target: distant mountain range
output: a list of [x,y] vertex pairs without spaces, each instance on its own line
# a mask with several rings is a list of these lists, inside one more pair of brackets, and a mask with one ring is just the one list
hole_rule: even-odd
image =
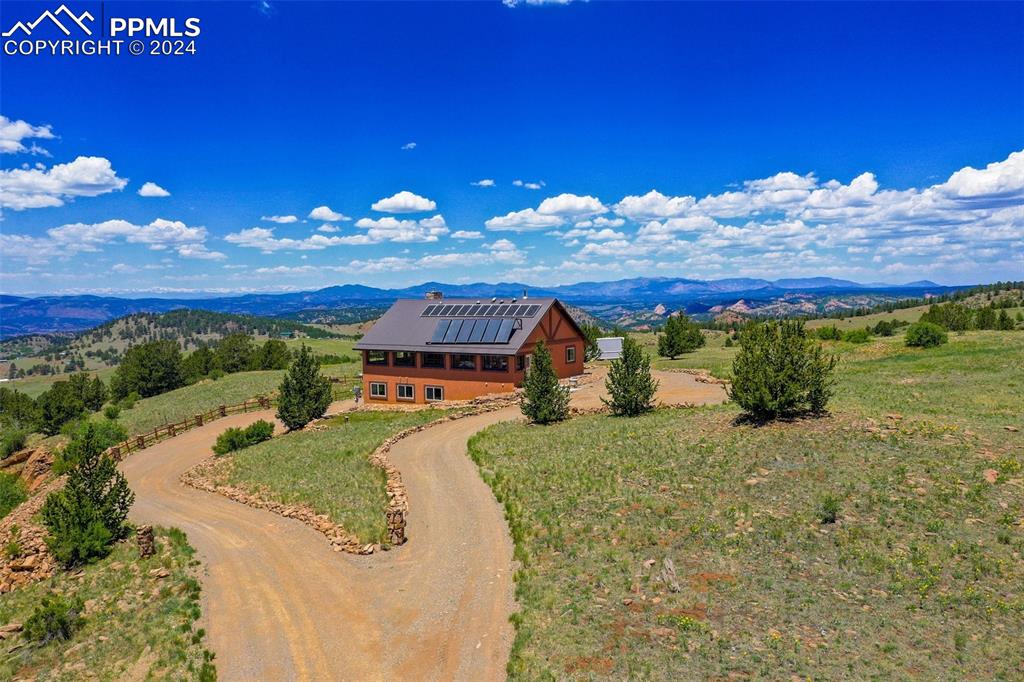
[[872,292],[910,298],[928,294],[939,294],[965,287],[948,287],[925,280],[900,285],[866,284],[825,277],[779,279],[774,281],[750,278],[699,280],[666,278],[636,278],[605,282],[587,282],[551,287],[533,287],[515,282],[458,284],[429,282],[401,289],[385,289],[359,285],[332,286],[314,291],[193,298],[127,298],[86,295],[25,297],[0,294],[0,339],[23,334],[82,330],[125,315],[141,312],[164,312],[180,308],[192,308],[223,312],[282,317],[310,310],[385,305],[399,298],[422,297],[427,291],[438,290],[450,297],[475,298],[502,298],[521,297],[525,291],[534,296],[554,296],[581,307],[617,304],[631,307],[661,304],[705,310],[714,305],[730,304],[741,298],[767,300],[800,293],[822,296],[834,293]]

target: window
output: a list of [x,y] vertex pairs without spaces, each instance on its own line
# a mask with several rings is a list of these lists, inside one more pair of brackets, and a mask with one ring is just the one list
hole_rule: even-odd
[[516,358],[516,372],[520,372],[524,371],[525,367],[525,355],[517,355]]
[[575,363],[576,359],[576,346],[567,346],[565,353],[565,359],[567,364],[571,364]]
[[406,400],[411,401],[415,399],[415,387],[411,384],[397,384],[396,396],[398,400]]
[[408,351],[398,351],[394,353],[394,366],[399,367],[415,367],[415,353]]
[[370,392],[370,398],[375,399],[387,399],[387,384],[383,382],[370,382],[369,386]]
[[388,353],[385,351],[371,350],[367,352],[367,364],[374,365],[388,365]]
[[442,386],[425,386],[425,400],[429,402],[444,401],[444,390]]
[[508,357],[499,355],[483,355],[483,370],[487,371],[506,372],[508,371]]
[[421,359],[421,366],[425,368],[445,368],[445,355],[441,353],[423,353]]
[[456,354],[452,356],[452,369],[469,370],[476,370],[476,356],[469,354]]

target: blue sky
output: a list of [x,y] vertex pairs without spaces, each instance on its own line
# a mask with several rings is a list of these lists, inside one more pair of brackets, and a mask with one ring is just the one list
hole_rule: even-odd
[[[563,5],[476,3],[104,3],[104,17],[200,18],[195,55],[0,56],[1,288],[4,293],[245,291],[312,288],[350,282],[393,287],[424,281],[518,281],[545,284],[636,276],[720,277],[829,275],[867,281],[933,280],[954,284],[1024,276],[1024,4],[770,4],[574,3]],[[3,31],[61,3],[3,2],[0,13]],[[70,11],[102,16],[99,2],[67,2]]]

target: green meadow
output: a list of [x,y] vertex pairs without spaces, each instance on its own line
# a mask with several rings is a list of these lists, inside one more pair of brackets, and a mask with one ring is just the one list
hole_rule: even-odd
[[[760,427],[741,423],[736,405],[660,410],[635,419],[591,415],[548,427],[504,422],[475,436],[470,452],[507,512],[519,560],[517,633],[509,669],[512,679],[666,679],[1020,679],[1024,666],[1024,436],[1024,333],[971,332],[952,336],[948,345],[926,350],[905,348],[900,337],[831,346],[840,357],[836,395],[828,417],[771,423]],[[712,367],[727,375],[726,349],[713,342],[675,365]]]

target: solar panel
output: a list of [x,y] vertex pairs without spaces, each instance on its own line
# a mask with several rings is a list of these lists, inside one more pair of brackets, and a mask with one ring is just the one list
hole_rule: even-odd
[[526,317],[534,317],[539,310],[541,306],[537,304],[529,305],[525,313],[520,313]]
[[435,305],[430,305],[425,308],[421,314],[421,316],[430,316],[430,314],[438,307]]
[[445,305],[439,310],[437,314],[441,316],[447,316],[450,312],[454,306],[450,305]]
[[461,344],[468,343],[472,332],[476,323],[474,320],[463,320],[461,329],[454,343]]
[[451,321],[451,324],[444,336],[443,343],[450,344],[455,342],[461,328],[463,326],[464,320],[457,319]]
[[495,316],[500,317],[504,316],[509,310],[510,306],[506,305],[501,305],[498,309],[495,314]]
[[491,319],[487,321],[487,325],[481,341],[482,343],[489,344],[494,343],[501,323],[496,319]]
[[439,321],[431,339],[430,343],[441,343],[443,340],[447,332],[451,322],[448,319]]
[[474,343],[472,344],[480,343],[483,337],[487,325],[487,321],[482,319],[473,320],[474,326],[469,339],[469,343]]
[[498,329],[494,343],[504,344],[508,343],[509,340],[513,331],[514,320],[510,319],[503,319],[500,323],[499,329]]

